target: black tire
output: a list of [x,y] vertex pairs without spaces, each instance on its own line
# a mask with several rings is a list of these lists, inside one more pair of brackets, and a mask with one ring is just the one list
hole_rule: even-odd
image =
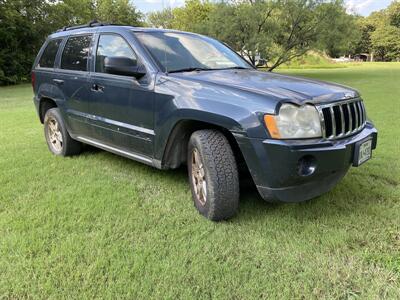
[[[189,141],[187,158],[189,178],[194,204],[200,214],[211,220],[216,221],[225,220],[230,218],[236,214],[239,202],[239,179],[236,161],[230,145],[227,139],[221,132],[214,130],[199,130],[192,134]],[[203,171],[197,171],[200,169],[196,163],[196,155],[200,158],[199,163],[203,165]],[[206,192],[198,192],[204,189],[202,188],[205,180]]]
[[[77,141],[72,139],[67,130],[65,124],[58,108],[52,108],[47,110],[44,118],[44,132],[46,141],[49,149],[54,155],[65,156],[69,156],[76,155],[80,153],[82,148],[82,144]],[[53,131],[48,128],[52,126],[57,126],[56,128],[58,129],[57,134],[52,134]],[[56,138],[58,142],[52,142],[56,139],[52,138],[53,136],[61,137],[61,141],[57,138]]]

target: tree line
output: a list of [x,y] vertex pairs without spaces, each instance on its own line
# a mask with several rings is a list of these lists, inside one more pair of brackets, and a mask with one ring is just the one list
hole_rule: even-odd
[[132,2],[127,0],[0,0],[0,84],[11,84],[24,81],[29,77],[29,73],[33,60],[47,35],[62,27],[86,23],[94,19],[112,23],[169,28],[200,33],[214,37],[224,42],[247,58],[250,62],[255,63],[258,56],[264,58],[270,71],[282,64],[301,56],[311,49],[322,51],[333,57],[344,55],[362,53],[372,54],[375,60],[391,61],[400,59],[400,2],[394,1],[388,8],[374,13],[367,17],[363,17],[347,13],[343,0],[230,0],[219,2],[203,0],[186,0],[185,5],[174,9],[169,8],[145,15],[138,11]]
[[25,81],[29,78],[29,73],[36,55],[48,35],[65,26],[69,26],[87,23],[93,19],[102,20],[106,22],[125,24],[130,24],[136,26],[143,25],[144,16],[135,7],[129,0],[17,0],[0,0],[0,84],[13,84]]
[[390,6],[367,17],[348,14],[343,0],[326,1],[322,0],[279,0],[261,1],[257,0],[231,1],[215,3],[197,0],[187,0],[184,7],[164,10],[150,14],[147,19],[148,23],[155,27],[170,28],[201,33],[212,36],[227,43],[254,64],[257,54],[264,58],[268,61],[268,69],[272,70],[280,65],[304,54],[311,49],[322,51],[332,57],[338,57],[342,55],[353,55],[363,53],[372,54],[376,61],[400,61],[400,2],[394,0]]

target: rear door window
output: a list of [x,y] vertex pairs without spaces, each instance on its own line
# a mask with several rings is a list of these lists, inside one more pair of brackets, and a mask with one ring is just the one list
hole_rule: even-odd
[[61,60],[61,69],[75,70],[80,71],[87,71],[89,53],[92,37],[91,35],[86,35],[84,36],[76,36],[68,38],[67,42],[64,48]]
[[55,59],[58,51],[59,46],[61,43],[62,39],[57,39],[53,40],[50,40],[47,45],[39,61],[38,66],[38,67],[43,68],[53,68],[54,66]]

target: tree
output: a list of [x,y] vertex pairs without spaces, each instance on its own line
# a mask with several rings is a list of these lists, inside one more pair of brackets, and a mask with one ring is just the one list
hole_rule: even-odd
[[400,28],[400,2],[398,1],[393,1],[389,6],[387,9],[388,16],[390,25],[395,27]]
[[53,30],[67,26],[87,23],[88,21],[96,18],[94,5],[93,1],[89,0],[64,0],[49,6],[48,11],[49,16],[48,19],[49,28]]
[[356,50],[356,45],[360,42],[368,42],[368,38],[366,41],[361,41],[363,33],[361,26],[357,26],[358,17],[353,15],[347,14],[343,0],[337,0],[332,2],[322,3],[318,9],[325,11],[320,13],[325,16],[325,20],[318,28],[319,33],[318,36],[318,48],[326,52],[331,57],[338,57],[342,55],[360,53],[360,52]]
[[13,84],[27,79],[33,60],[40,46],[48,32],[48,28],[45,20],[48,16],[48,9],[51,3],[38,0],[20,0],[18,1],[0,1],[0,45],[2,45],[0,49],[0,84]]
[[280,65],[295,58],[303,55],[315,45],[318,39],[320,31],[320,27],[327,21],[327,11],[325,10],[318,9],[322,2],[318,0],[284,0],[280,2],[280,8],[276,14],[274,20],[278,24],[278,28],[274,36],[274,42],[273,46],[269,51],[274,59],[268,71],[271,71]]
[[49,0],[45,1],[39,0],[16,0],[12,1],[0,0],[0,46],[0,84],[13,84],[28,79],[31,66],[36,55],[47,35],[64,26],[83,24],[95,19],[107,22],[140,25],[142,16],[131,3],[129,0]]
[[385,61],[391,61],[400,59],[400,28],[386,24],[382,24],[377,26],[376,30],[371,33],[371,42],[372,48],[380,60]]
[[205,33],[225,42],[243,55],[248,58],[250,62],[254,64],[256,54],[260,54],[267,59],[269,49],[273,42],[273,33],[276,26],[272,21],[272,13],[276,7],[276,3],[272,1],[266,3],[259,1],[254,2],[234,4],[219,3],[210,14],[207,24],[203,28]]
[[[350,39],[354,37],[354,33],[350,34],[350,30],[355,20],[346,14],[343,1],[339,0],[328,2],[321,0],[278,0],[274,1],[250,0],[217,4],[215,9],[210,12],[205,32],[229,44],[236,50],[247,56],[250,61],[254,63],[255,55],[259,54],[269,61],[269,70],[271,71],[280,65],[304,54],[311,49],[320,47],[334,53],[344,52],[349,47]],[[337,25],[338,30],[331,30]]]
[[106,22],[136,26],[142,25],[141,19],[143,17],[141,13],[133,6],[129,0],[98,0],[94,2],[95,15],[97,19]]
[[353,41],[352,40],[352,44],[351,48],[354,49],[354,53],[370,53],[372,48],[371,41],[371,34],[375,29],[375,25],[370,22],[367,18],[362,17],[358,17],[356,21],[356,29],[357,27],[360,34],[358,38]]
[[147,15],[147,22],[149,26],[157,28],[165,28],[165,29],[169,28],[173,28],[174,17],[174,13],[173,9],[169,8],[167,8],[160,11],[153,12]]
[[142,24],[141,20],[143,16],[136,9],[130,2],[129,0],[63,0],[51,6],[50,15],[51,13],[49,20],[54,23],[54,27],[61,27],[71,25],[83,24],[95,19],[103,22],[132,25],[137,26]]
[[377,52],[382,54],[385,60],[400,60],[400,2],[394,1],[388,8],[383,11],[384,16],[385,16],[377,26],[376,30],[371,34],[371,40],[372,46]]
[[361,28],[362,36],[356,47],[359,50],[363,52],[373,53],[375,59],[383,61],[391,61],[400,59],[400,2],[395,1],[388,7],[380,11],[372,13],[371,15],[365,18],[362,18],[357,22]]
[[199,32],[203,31],[204,25],[208,20],[209,16],[215,6],[206,0],[203,1],[199,0],[185,0],[185,7],[179,7],[174,9],[173,28],[185,31],[194,32]]

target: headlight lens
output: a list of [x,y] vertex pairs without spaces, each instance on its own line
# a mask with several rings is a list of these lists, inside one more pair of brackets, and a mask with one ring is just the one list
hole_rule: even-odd
[[284,103],[280,108],[278,115],[265,115],[264,118],[265,123],[270,133],[273,138],[284,139],[309,138],[322,137],[321,126],[318,112],[314,105],[309,105],[297,106],[292,104]]

